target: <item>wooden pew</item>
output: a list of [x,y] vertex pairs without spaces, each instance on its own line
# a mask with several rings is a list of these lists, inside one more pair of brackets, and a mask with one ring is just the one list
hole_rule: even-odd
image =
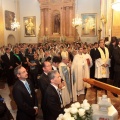
[[111,85],[103,83],[104,82],[100,82],[94,79],[89,79],[91,78],[87,79],[89,78],[84,78],[83,81],[95,86],[96,86],[109,91],[116,94],[120,95],[120,88],[115,87]]

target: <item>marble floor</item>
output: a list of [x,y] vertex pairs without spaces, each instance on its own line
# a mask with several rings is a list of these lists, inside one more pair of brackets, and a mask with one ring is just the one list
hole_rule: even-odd
[[[7,84],[5,82],[4,87],[0,87],[0,94],[5,100],[6,104],[8,108],[12,114],[15,119],[16,116],[16,106],[13,100],[11,102],[11,98],[9,96],[10,92]],[[117,97],[119,98],[114,97],[111,92],[107,91],[107,94],[108,96],[111,100],[112,105],[115,107],[118,112],[119,116],[119,119],[117,120],[120,120],[120,96]],[[93,88],[91,88],[87,90],[86,98],[90,104],[96,104],[96,90]],[[43,120],[42,115],[42,111],[39,109],[39,113],[36,119],[37,120]],[[84,95],[80,95],[78,98],[78,102],[82,103],[82,102],[85,98],[85,96]],[[106,93],[103,91],[98,90],[97,93],[97,97],[100,97],[104,94]],[[40,93],[38,90],[37,95],[39,102],[39,107],[40,109],[40,100],[41,98]],[[69,107],[69,106],[70,105],[66,106]]]
[[16,117],[16,111],[18,110],[15,110],[17,109],[13,110],[10,103],[11,102],[11,98],[9,96],[10,92],[7,84],[6,83],[3,89],[0,89],[0,94],[4,99],[7,106],[14,118]]

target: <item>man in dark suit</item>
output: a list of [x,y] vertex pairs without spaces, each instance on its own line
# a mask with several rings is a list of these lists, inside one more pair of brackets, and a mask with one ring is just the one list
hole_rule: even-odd
[[7,47],[5,50],[5,54],[1,56],[2,62],[3,60],[4,67],[6,74],[7,81],[10,91],[10,97],[12,93],[11,94],[12,90],[12,87],[15,82],[14,75],[14,56],[13,52],[10,51],[10,48]]
[[41,103],[41,108],[43,112],[43,119],[45,115],[44,111],[43,102],[45,92],[47,88],[50,83],[50,82],[48,78],[48,72],[50,72],[52,70],[52,66],[50,62],[48,61],[44,61],[42,65],[43,73],[41,75],[39,81],[38,79],[38,84],[41,91],[42,96]]
[[44,120],[56,120],[59,115],[59,114],[63,113],[63,103],[61,95],[59,91],[58,86],[61,82],[61,78],[60,75],[57,70],[52,70],[52,71],[48,73],[48,77],[50,81],[50,83],[46,90],[44,97],[44,104],[45,112],[45,116]]
[[12,77],[14,73],[13,74],[14,66],[14,59],[13,55],[14,57],[13,51],[12,53],[8,47],[5,49],[5,54],[1,56],[1,58],[4,64],[4,68],[6,72],[7,82],[9,86],[13,85],[14,84],[13,79],[13,77]]
[[91,68],[90,69],[90,78],[93,78],[94,80],[95,70],[95,63],[96,55],[96,51],[98,47],[98,43],[96,41],[94,44],[94,48],[90,50],[90,55],[92,59],[93,64]]
[[28,74],[25,68],[21,66],[17,66],[14,71],[14,73],[18,78],[18,79],[14,85],[13,90],[13,97],[17,105],[18,111],[17,109],[17,113],[16,120],[35,120],[35,116],[37,115],[38,111],[38,104],[36,95],[33,87],[29,80],[27,80],[28,76]]
[[[113,54],[115,62],[114,69],[114,78],[113,85],[116,87],[120,88],[120,39],[118,39],[118,45],[115,49]],[[117,97],[118,97],[118,95],[113,93],[114,96]]]

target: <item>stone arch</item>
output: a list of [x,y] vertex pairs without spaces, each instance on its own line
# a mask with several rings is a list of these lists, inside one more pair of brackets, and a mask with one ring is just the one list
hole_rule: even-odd
[[11,43],[9,44],[14,45],[15,45],[15,39],[14,35],[10,34],[9,34],[7,38],[7,44]]
[[54,10],[52,16],[52,29],[53,33],[60,34],[60,30],[61,26],[60,28],[61,24],[61,20],[60,11],[56,10]]

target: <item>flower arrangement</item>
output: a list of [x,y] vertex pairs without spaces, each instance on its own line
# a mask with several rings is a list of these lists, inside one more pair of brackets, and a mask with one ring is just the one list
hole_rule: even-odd
[[79,102],[77,102],[72,104],[71,107],[67,108],[64,109],[65,114],[64,112],[64,114],[60,114],[57,119],[58,120],[92,120],[92,115],[93,111],[91,106],[90,105],[87,101],[86,98],[81,105]]

